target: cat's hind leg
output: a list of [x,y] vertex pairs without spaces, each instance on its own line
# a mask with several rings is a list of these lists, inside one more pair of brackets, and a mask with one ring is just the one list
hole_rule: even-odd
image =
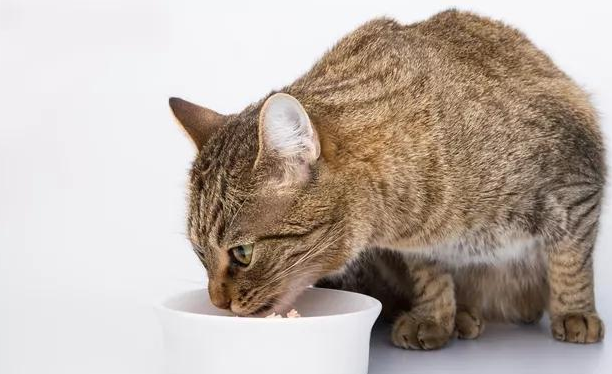
[[594,343],[602,340],[604,333],[604,326],[596,311],[595,306],[593,286],[592,255],[592,242],[582,243],[571,240],[550,249],[549,258],[549,266],[550,300],[549,311],[551,319],[551,329],[554,338],[561,341],[576,343]]
[[473,265],[454,269],[453,274],[457,304],[456,330],[459,338],[466,339],[474,339],[481,335],[485,325],[484,321],[491,321],[508,323],[535,323],[539,321],[547,303],[548,287],[546,277],[546,268],[545,257],[542,252],[543,246],[538,242],[531,249],[531,255],[520,261],[514,261],[492,265],[488,264]]
[[593,265],[593,252],[597,234],[602,194],[601,187],[595,185],[588,188],[581,188],[581,193],[568,194],[561,196],[557,195],[551,210],[562,213],[558,232],[562,233],[547,247],[548,263],[548,281],[550,289],[549,309],[552,333],[555,339],[562,341],[576,343],[594,343],[602,340],[604,333],[604,326],[596,311],[594,294]]

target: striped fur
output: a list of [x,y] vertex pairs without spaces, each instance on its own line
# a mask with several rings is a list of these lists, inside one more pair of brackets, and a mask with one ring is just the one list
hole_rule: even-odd
[[[261,314],[288,305],[302,288],[322,277],[320,285],[368,292],[383,300],[385,317],[394,321],[392,341],[402,348],[431,349],[442,347],[456,330],[461,338],[475,338],[483,331],[484,321],[535,322],[547,310],[551,316],[553,337],[566,342],[589,343],[603,339],[603,324],[597,315],[593,291],[593,258],[605,178],[604,151],[596,114],[586,94],[518,31],[499,22],[463,12],[446,11],[420,23],[405,26],[387,18],[370,21],[345,37],[299,79],[240,112],[222,119],[202,107],[196,116],[186,116],[181,106],[173,105],[177,118],[215,118],[215,125],[188,123],[189,133],[201,147],[191,170],[188,225],[189,237],[208,272],[212,302],[242,315]],[[292,157],[291,166],[278,147],[267,147],[260,119],[267,100],[277,92],[292,96],[304,108],[312,127],[299,130],[316,145],[291,142],[292,149],[317,150],[314,157]],[[231,256],[231,247],[254,243],[253,259],[247,267],[237,266]]]

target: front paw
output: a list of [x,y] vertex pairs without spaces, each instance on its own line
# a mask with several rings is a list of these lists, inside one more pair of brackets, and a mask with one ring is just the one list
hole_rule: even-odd
[[560,341],[575,343],[595,343],[601,341],[604,335],[604,324],[596,313],[570,313],[553,317],[551,321],[551,329],[554,338]]
[[459,339],[475,339],[479,337],[482,333],[484,329],[484,322],[482,318],[476,313],[472,310],[458,310],[456,315],[455,322],[455,327]]
[[420,350],[429,350],[438,349],[444,346],[450,339],[452,332],[452,328],[449,328],[438,322],[413,315],[410,313],[404,313],[396,319],[392,331],[392,338],[393,344],[400,348]]

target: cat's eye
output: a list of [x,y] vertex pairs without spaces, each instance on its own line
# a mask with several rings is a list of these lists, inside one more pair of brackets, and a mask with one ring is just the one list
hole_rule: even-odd
[[232,256],[236,263],[242,266],[246,266],[250,264],[252,256],[254,244],[247,244],[245,245],[238,246],[232,248],[231,251]]

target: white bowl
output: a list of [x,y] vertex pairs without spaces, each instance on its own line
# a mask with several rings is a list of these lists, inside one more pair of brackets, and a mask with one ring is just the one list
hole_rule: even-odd
[[230,312],[213,307],[206,289],[192,291],[180,294],[169,299],[158,309],[164,332],[167,372],[173,374],[242,374],[246,373],[285,374],[365,374],[368,370],[369,348],[370,335],[373,324],[381,310],[381,302],[371,297],[356,293],[328,289],[308,288],[298,298],[293,305],[303,317],[299,318],[250,318],[234,317]]

